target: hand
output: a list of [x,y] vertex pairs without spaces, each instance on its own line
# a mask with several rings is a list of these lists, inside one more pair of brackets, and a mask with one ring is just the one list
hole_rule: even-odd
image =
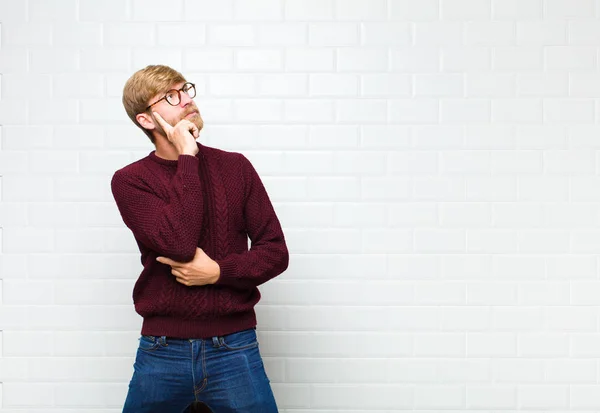
[[198,152],[198,148],[195,139],[197,139],[199,135],[199,130],[197,126],[189,120],[185,119],[180,120],[175,126],[171,126],[168,122],[165,121],[159,113],[153,112],[155,118],[164,131],[168,140],[174,145],[178,153],[179,154],[196,155]]
[[167,265],[170,265],[172,269],[171,273],[175,276],[177,281],[187,286],[201,286],[216,283],[220,276],[220,268],[217,262],[211,259],[201,248],[197,248],[194,258],[190,262],[184,263],[178,262],[165,257],[157,257],[157,261]]

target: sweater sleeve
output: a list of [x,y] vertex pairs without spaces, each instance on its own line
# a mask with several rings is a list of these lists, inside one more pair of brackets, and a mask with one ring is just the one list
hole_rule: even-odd
[[244,217],[248,236],[251,242],[251,248],[247,252],[230,254],[217,262],[220,267],[220,277],[216,285],[227,285],[237,288],[250,288],[255,287],[273,278],[286,270],[289,260],[289,255],[282,229],[261,179],[248,159],[242,156],[242,168],[245,184],[245,194]]
[[[202,223],[203,213],[203,199],[201,183],[198,173],[199,158],[189,155],[182,155],[178,157],[177,170],[168,187],[169,195],[168,201],[160,198],[144,178],[140,176],[135,176],[123,170],[117,171],[112,178],[111,187],[114,198],[124,222],[133,233],[137,241],[158,254],[183,263],[192,260],[195,254]],[[156,179],[153,175],[148,180]]]

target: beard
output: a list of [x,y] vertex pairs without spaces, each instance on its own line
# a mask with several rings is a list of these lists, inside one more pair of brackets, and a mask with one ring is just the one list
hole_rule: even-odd
[[201,131],[203,127],[203,120],[198,110],[194,109],[189,111],[185,113],[181,119],[186,119],[196,125],[198,129],[198,131]]
[[[174,127],[177,123],[184,119],[185,119],[191,122],[197,127],[199,132],[203,129],[203,120],[196,106],[188,110],[179,117],[177,118],[165,118],[165,121],[170,125]],[[155,119],[155,126],[157,130],[163,137],[167,137],[166,133],[159,123]]]

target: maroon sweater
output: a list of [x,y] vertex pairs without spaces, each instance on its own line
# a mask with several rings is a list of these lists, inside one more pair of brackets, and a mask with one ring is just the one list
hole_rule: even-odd
[[[282,273],[287,267],[289,258],[283,232],[266,191],[257,173],[247,158],[240,154],[227,152],[199,144],[199,152],[196,156],[182,155],[176,160],[164,160],[153,153],[117,171],[112,178],[112,192],[124,222],[132,231],[140,250],[143,269],[134,287],[133,296],[136,311],[143,317],[142,334],[186,338],[203,338],[223,335],[254,327],[256,323],[254,307],[261,297],[257,286]],[[219,264],[221,273],[217,284],[198,287],[188,287],[176,281],[170,266],[156,262],[156,257],[163,256],[185,263],[193,258],[197,247],[202,248],[206,254]]]

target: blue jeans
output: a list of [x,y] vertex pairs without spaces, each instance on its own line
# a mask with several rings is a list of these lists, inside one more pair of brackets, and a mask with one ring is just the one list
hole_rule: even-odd
[[278,413],[277,406],[260,356],[255,329],[250,329],[224,336],[207,339],[173,339],[165,337],[141,336],[134,366],[134,373],[129,386],[129,390],[122,413],[183,413],[192,402],[199,401],[205,403],[216,413]]

